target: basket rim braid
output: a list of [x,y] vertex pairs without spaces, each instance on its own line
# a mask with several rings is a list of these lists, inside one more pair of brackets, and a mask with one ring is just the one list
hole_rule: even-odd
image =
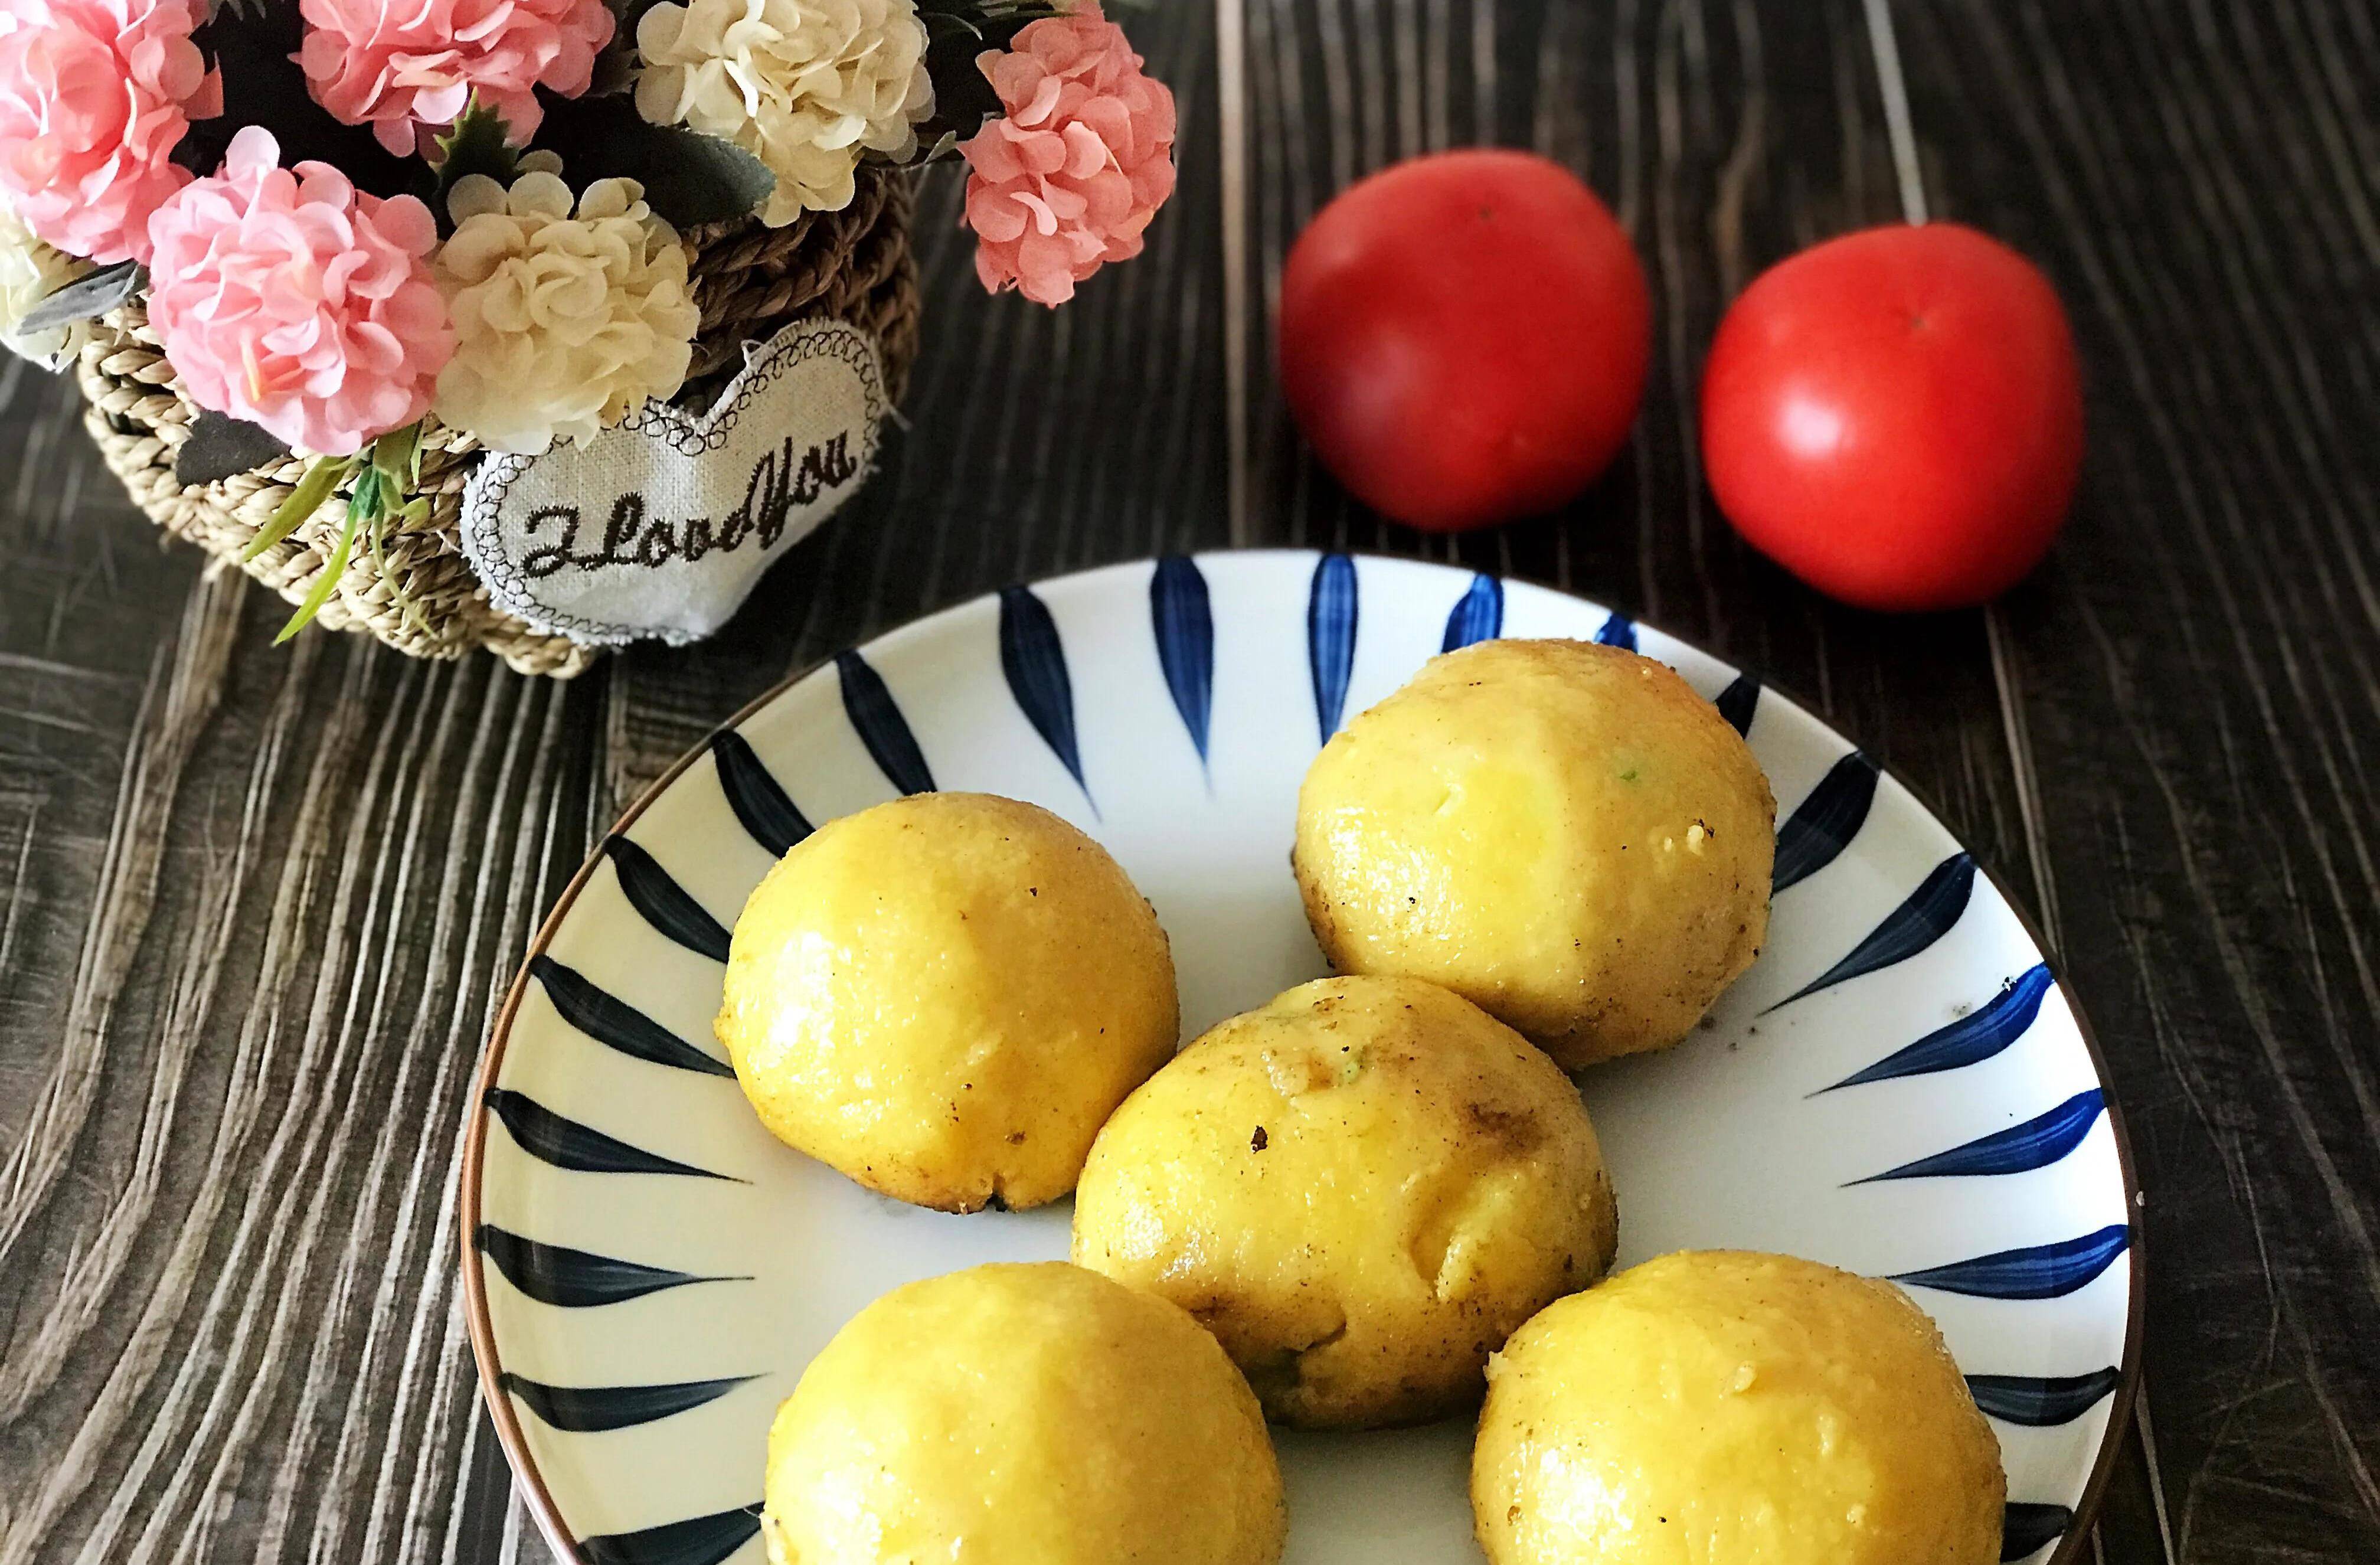
[[[782,228],[748,217],[689,229],[685,235],[692,294],[700,312],[690,370],[677,406],[704,407],[743,364],[746,350],[801,319],[839,319],[869,334],[878,346],[889,398],[897,401],[917,348],[921,296],[917,268],[907,239],[915,176],[905,169],[870,163],[857,170],[854,200],[843,210],[808,212]],[[200,545],[222,566],[236,565],[297,604],[315,590],[335,550],[347,507],[335,493],[284,538],[242,559],[303,476],[310,459],[292,454],[216,481],[183,486],[174,464],[200,413],[164,357],[138,298],[98,321],[75,357],[89,431],[136,503],[166,532]],[[366,633],[410,656],[451,660],[484,647],[520,673],[566,678],[586,671],[604,649],[537,630],[495,605],[461,552],[459,523],[465,487],[482,453],[475,439],[428,418],[420,428],[419,516],[390,526],[375,549],[355,548],[318,619],[323,625]]]

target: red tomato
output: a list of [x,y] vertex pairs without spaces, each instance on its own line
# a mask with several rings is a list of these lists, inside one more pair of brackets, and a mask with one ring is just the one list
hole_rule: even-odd
[[1722,509],[1754,546],[1821,590],[1859,606],[1900,612],[1978,604],[2011,586],[2039,562],[2063,521],[2076,485],[2083,440],[2078,362],[2067,318],[2048,281],[2019,253],[1964,225],[1934,224],[1866,229],[1815,247],[1762,273],[1733,304],[1718,328],[1701,384],[1702,445],[1707,478]]
[[1361,499],[1390,517],[1434,531],[1461,529],[1556,508],[1607,467],[1625,440],[1640,398],[1650,348],[1649,297],[1632,243],[1594,193],[1562,166],[1529,153],[1465,150],[1397,164],[1343,191],[1317,215],[1292,249],[1282,278],[1278,346],[1281,379],[1292,413],[1326,467]]

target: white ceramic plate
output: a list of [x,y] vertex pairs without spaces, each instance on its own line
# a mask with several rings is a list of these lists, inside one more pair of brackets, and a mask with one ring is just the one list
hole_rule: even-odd
[[[856,1310],[895,1284],[991,1259],[1062,1257],[1070,1208],[954,1218],[880,1199],[771,1139],[749,1112],[711,1037],[729,926],[762,873],[811,823],[933,786],[995,792],[1048,806],[1107,844],[1153,902],[1173,942],[1186,1036],[1323,971],[1287,867],[1297,783],[1323,738],[1443,648],[1498,635],[1602,638],[1670,662],[1746,734],[1780,801],[1777,889],[1767,950],[1685,1045],[1581,1076],[1621,1202],[1621,1264],[1685,1246],[1780,1250],[1901,1280],[1940,1323],[1999,1434],[2010,1481],[2007,1559],[2046,1558],[2095,1498],[2133,1378],[2140,1282],[2126,1156],[2093,1049],[2028,927],[1928,809],[1807,712],[1699,651],[1573,597],[1416,562],[1266,552],[1129,564],[1009,590],[914,623],[793,682],[743,714],[633,809],[543,930],[490,1045],[462,1187],[470,1330],[495,1420],[527,1495],[556,1544],[599,1565],[754,1565],[766,1426],[808,1360]],[[1420,1431],[1280,1438],[1291,1504],[1290,1565],[1475,1563],[1464,1488],[1470,1430],[1461,1419]]]

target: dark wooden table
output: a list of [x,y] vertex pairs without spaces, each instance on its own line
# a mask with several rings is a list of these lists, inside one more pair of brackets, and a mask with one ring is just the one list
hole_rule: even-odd
[[[1133,18],[1135,37],[1183,97],[1182,186],[1147,255],[1055,315],[976,289],[948,170],[928,181],[917,235],[932,301],[906,437],[860,507],[795,550],[725,636],[694,651],[638,650],[566,686],[516,678],[488,661],[429,666],[325,632],[270,649],[283,606],[158,540],[97,464],[68,389],[12,362],[0,385],[0,1562],[258,1559],[373,1564],[540,1556],[480,1407],[456,1300],[455,1170],[473,1059],[528,935],[604,823],[679,751],[782,674],[891,625],[1017,578],[1169,550],[1289,542],[1425,554],[1583,589],[1791,686],[1931,796],[2039,916],[2107,1047],[2148,1193],[2146,1397],[2083,1559],[2210,1562],[2380,1560],[2380,9],[2367,0],[1170,0]],[[1696,470],[1694,384],[1718,315],[1753,273],[1817,237],[1922,211],[1981,224],[2041,261],[2070,305],[2090,373],[2091,449],[2075,519],[2046,567],[1991,611],[1889,621],[1830,606],[1746,552],[1715,511]],[[1283,249],[1305,214],[1354,176],[1408,152],[1478,140],[1536,147],[1585,172],[1634,234],[1656,289],[1658,346],[1632,452],[1571,514],[1450,542],[1384,527],[1302,456],[1268,377],[1268,309]]]

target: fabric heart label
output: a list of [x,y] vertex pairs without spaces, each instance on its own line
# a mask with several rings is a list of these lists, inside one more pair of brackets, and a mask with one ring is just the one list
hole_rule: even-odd
[[868,335],[840,321],[794,323],[755,353],[704,415],[653,403],[582,448],[564,445],[538,456],[493,455],[468,479],[462,514],[462,548],[495,604],[540,631],[597,646],[656,637],[678,646],[710,635],[737,611],[766,567],[835,512],[870,471],[887,404],[876,349]]

